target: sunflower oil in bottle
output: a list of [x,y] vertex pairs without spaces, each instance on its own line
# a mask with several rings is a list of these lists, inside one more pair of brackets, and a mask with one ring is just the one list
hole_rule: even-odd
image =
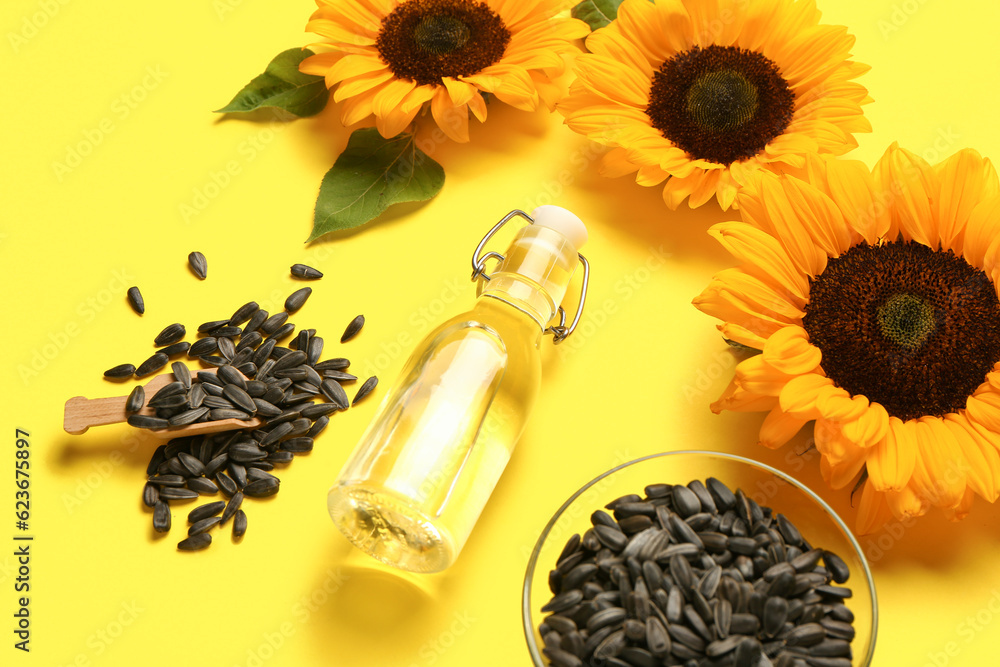
[[[555,330],[557,342],[568,334],[560,304],[580,260],[585,261],[578,251],[588,236],[582,221],[570,212],[555,206],[541,206],[532,213],[533,223],[520,230],[496,270],[489,276],[473,309],[443,323],[418,345],[328,494],[328,507],[333,521],[355,546],[379,560],[400,569],[428,573],[443,570],[455,561],[500,477],[523,430],[540,385],[542,336],[557,311],[563,317]],[[500,226],[518,212],[514,212],[499,223],[482,242],[476,253]],[[477,274],[483,274],[481,260],[473,259]]]

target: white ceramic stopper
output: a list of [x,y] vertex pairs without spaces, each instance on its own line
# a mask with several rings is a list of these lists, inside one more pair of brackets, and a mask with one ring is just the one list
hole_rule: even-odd
[[564,208],[552,205],[543,205],[534,209],[531,214],[534,224],[549,228],[561,234],[578,250],[587,242],[588,234],[585,225],[575,214]]

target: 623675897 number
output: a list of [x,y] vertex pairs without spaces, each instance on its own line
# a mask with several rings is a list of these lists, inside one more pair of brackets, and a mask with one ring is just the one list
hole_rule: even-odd
[[30,450],[29,433],[17,428],[16,433],[15,466],[15,526],[18,530],[25,531],[29,530],[30,508]]

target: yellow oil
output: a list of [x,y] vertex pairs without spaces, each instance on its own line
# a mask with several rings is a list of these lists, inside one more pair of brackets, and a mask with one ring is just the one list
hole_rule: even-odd
[[375,418],[328,494],[328,508],[337,527],[360,549],[389,565],[416,572],[435,572],[447,568],[458,555],[502,473],[523,430],[540,386],[542,332],[565,292],[577,262],[575,253],[560,235],[547,229],[528,227],[519,234],[473,309],[440,325],[414,350],[399,379],[379,408]]
[[436,572],[451,564],[471,531],[500,476],[523,429],[540,384],[540,328],[529,316],[493,299],[481,299],[471,312],[454,318],[436,329],[412,355],[399,384],[391,391],[372,426],[327,498],[334,522],[356,546],[384,562],[411,571]]

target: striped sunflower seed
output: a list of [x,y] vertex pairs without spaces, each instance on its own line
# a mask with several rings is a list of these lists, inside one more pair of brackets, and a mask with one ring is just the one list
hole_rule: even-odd
[[189,342],[182,341],[164,347],[157,351],[168,356],[169,357],[173,357],[178,355],[187,353],[192,345]]
[[259,305],[255,301],[250,301],[239,308],[235,311],[229,322],[233,325],[240,325],[249,320],[259,309]]
[[201,533],[197,535],[190,536],[178,543],[178,549],[184,551],[194,551],[206,548],[211,544],[212,538],[210,534],[206,533]]
[[188,514],[188,523],[195,523],[206,518],[218,515],[226,506],[226,501],[218,501],[199,506]]
[[324,340],[322,337],[313,336],[310,339],[307,349],[307,362],[311,365],[318,362],[324,346]]
[[169,531],[171,526],[171,515],[169,506],[167,502],[160,500],[155,503],[153,517],[153,527],[156,532],[164,533]]
[[360,332],[364,325],[365,319],[363,315],[358,315],[348,324],[341,338],[341,343],[345,343],[355,337]]
[[323,273],[312,267],[302,264],[293,264],[290,270],[293,277],[305,280],[316,280],[323,277]]
[[209,336],[195,341],[188,350],[189,356],[194,357],[198,357],[210,355],[214,353],[218,350],[218,342],[216,337]]
[[135,369],[135,377],[144,377],[162,369],[169,361],[169,357],[163,353],[157,352],[142,363],[139,367]]
[[293,460],[294,456],[292,452],[279,450],[269,453],[266,460],[274,464],[282,464],[291,462]]
[[246,387],[246,381],[242,374],[233,367],[227,364],[227,365],[220,366],[217,372],[218,377],[227,385],[234,385],[245,391]]
[[248,333],[244,331],[241,337],[240,343],[236,347],[237,352],[246,351],[247,358],[242,361],[250,361],[255,348],[263,341],[263,337],[259,332],[253,331]]
[[247,393],[244,389],[235,384],[227,384],[223,389],[223,397],[228,400],[236,406],[250,414],[255,413],[257,408],[255,402]]
[[195,491],[184,488],[172,486],[161,486],[159,493],[161,499],[176,499],[181,500],[197,498],[200,495]]
[[261,309],[257,309],[252,315],[243,330],[244,334],[256,332],[263,323],[268,319],[269,315],[268,311]]
[[362,384],[351,403],[352,407],[362,400],[377,386],[378,380],[377,376],[371,376]]
[[229,500],[221,516],[221,523],[226,523],[241,506],[244,498],[244,492],[237,492]]
[[240,327],[227,325],[211,331],[212,335],[218,338],[225,337],[234,338],[241,335],[242,331]]
[[217,343],[219,355],[226,359],[228,362],[232,362],[235,355],[235,347],[231,339],[226,337],[217,338]]
[[350,366],[350,361],[346,358],[333,358],[314,364],[314,368],[321,373],[328,370],[335,371],[342,371]]
[[126,414],[130,414],[138,412],[145,404],[145,394],[143,386],[138,385],[132,389],[127,399],[125,407]]
[[198,333],[208,333],[214,335],[214,332],[223,327],[229,324],[229,320],[222,320],[208,321],[201,324],[197,329]]
[[207,261],[204,255],[201,252],[196,251],[189,253],[188,262],[192,271],[199,279],[204,280],[207,278]]
[[165,474],[163,475],[157,475],[149,478],[148,482],[161,486],[172,486],[179,487],[184,485],[185,479],[182,475],[170,474]]
[[240,442],[230,446],[228,453],[230,460],[235,462],[242,463],[259,460],[266,458],[267,452],[253,444]]
[[199,535],[205,533],[212,528],[220,523],[222,519],[218,516],[212,516],[199,520],[191,525],[188,530],[188,535],[191,536]]
[[315,420],[311,428],[307,431],[306,435],[315,439],[327,426],[330,418],[324,415]]
[[176,361],[171,364],[171,369],[175,379],[183,385],[185,389],[190,389],[192,381],[190,369],[181,361]]
[[203,406],[196,408],[190,409],[173,416],[168,419],[168,423],[170,427],[177,427],[184,426],[195,423],[210,412],[210,408]]
[[293,437],[282,442],[280,446],[285,451],[295,453],[302,453],[312,451],[314,444],[313,438],[307,437]]
[[130,305],[135,312],[140,315],[144,314],[145,308],[144,301],[139,289],[137,286],[131,286],[127,292],[127,298]]
[[280,482],[277,478],[257,480],[250,482],[244,487],[243,492],[245,495],[253,497],[267,497],[275,494],[279,491]]
[[253,417],[242,410],[222,408],[212,408],[209,413],[209,418],[213,421],[218,421],[228,419],[248,420]]
[[228,470],[231,477],[239,488],[243,488],[247,483],[247,475],[245,467],[239,463],[231,461],[228,466]]
[[127,421],[129,425],[137,428],[152,429],[161,429],[166,428],[170,425],[167,420],[161,418],[138,414],[133,414],[128,416]]
[[167,326],[158,334],[154,340],[154,345],[158,347],[172,344],[181,340],[186,335],[186,329],[181,323],[175,323]]
[[266,335],[271,335],[285,325],[289,317],[288,312],[280,312],[271,316],[259,326],[259,330]]
[[237,539],[243,537],[247,529],[247,517],[245,513],[242,509],[238,509],[234,515],[233,520],[233,526],[232,533],[233,537]]
[[320,389],[323,394],[330,402],[335,404],[341,409],[347,409],[349,405],[349,400],[345,391],[339,383],[333,380],[325,380],[320,384]]
[[213,495],[219,492],[219,487],[210,479],[203,477],[194,477],[187,480],[187,487],[201,495]]
[[103,373],[104,377],[117,379],[130,377],[136,372],[136,367],[131,364],[121,364],[107,370]]
[[143,501],[146,506],[154,509],[159,500],[159,496],[158,487],[154,484],[150,482],[147,482],[144,487],[143,492]]
[[285,310],[289,313],[293,313],[297,311],[301,308],[312,293],[312,288],[308,287],[304,287],[296,291],[289,295],[284,304]]
[[218,472],[215,477],[215,480],[218,486],[226,495],[231,497],[233,495],[238,491],[238,487],[231,477],[230,477],[224,472]]
[[357,376],[342,371],[334,370],[324,370],[321,371],[323,378],[335,380],[339,382],[352,382],[357,380]]
[[330,414],[339,410],[339,407],[333,403],[318,403],[308,405],[302,408],[300,412],[301,417],[309,419],[315,419],[318,417]]

